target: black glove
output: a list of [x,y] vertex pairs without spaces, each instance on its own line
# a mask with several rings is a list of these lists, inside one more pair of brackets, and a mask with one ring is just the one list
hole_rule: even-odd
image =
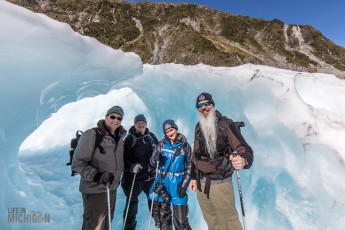
[[153,155],[153,160],[156,162],[160,161],[161,157],[161,153],[159,152],[155,155]]
[[184,135],[180,134],[178,134],[178,138],[177,139],[178,141],[182,141],[182,142],[184,145],[187,141],[186,137]]
[[179,198],[181,198],[185,197],[186,193],[186,188],[182,187],[179,189]]
[[110,172],[105,172],[101,173],[99,172],[94,176],[93,181],[106,185],[107,183],[111,184],[112,183],[114,179],[114,175]]
[[136,174],[140,172],[143,168],[141,164],[137,163],[133,164],[132,163],[130,170],[132,173]]

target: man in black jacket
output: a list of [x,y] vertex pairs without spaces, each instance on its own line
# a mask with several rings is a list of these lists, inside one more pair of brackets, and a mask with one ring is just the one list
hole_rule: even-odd
[[199,115],[199,121],[195,129],[195,133],[192,172],[190,188],[194,193],[198,188],[197,194],[197,198],[209,230],[214,229],[225,229],[240,230],[242,229],[235,206],[235,202],[232,182],[231,177],[234,170],[249,169],[253,161],[253,152],[250,146],[248,145],[233,121],[214,109],[215,105],[211,94],[204,92],[197,96],[196,105]]
[[[125,229],[135,229],[137,224],[136,217],[138,210],[138,197],[143,190],[147,197],[148,196],[150,188],[153,184],[155,171],[150,166],[149,162],[153,151],[158,141],[156,137],[147,127],[147,122],[145,116],[142,114],[138,114],[134,120],[134,125],[130,128],[129,132],[124,141],[124,160],[125,164],[124,169],[124,173],[122,178],[121,185],[126,196],[126,206],[122,217],[125,218],[127,205],[129,204],[127,217],[125,225]],[[155,203],[154,202],[152,215],[156,223],[156,225],[159,229],[159,222],[158,211]],[[135,179],[133,189],[130,201],[129,200],[130,193],[134,178],[135,175]],[[151,200],[148,200],[149,211],[151,207]]]

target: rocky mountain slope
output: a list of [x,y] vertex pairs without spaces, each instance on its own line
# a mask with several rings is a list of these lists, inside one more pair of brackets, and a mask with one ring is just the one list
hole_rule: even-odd
[[144,63],[156,64],[167,63],[179,63],[187,65],[192,65],[202,63],[214,66],[234,66],[246,63],[260,64],[299,71],[318,72],[335,74],[338,78],[345,78],[345,48],[338,46],[322,35],[319,31],[308,25],[287,25],[278,19],[270,21],[227,13],[194,4],[181,4],[142,2],[134,3],[110,0],[12,0],[8,1],[23,6],[35,12],[43,13],[54,19],[70,24],[73,29],[81,34],[94,37],[101,42],[114,48],[137,53]]

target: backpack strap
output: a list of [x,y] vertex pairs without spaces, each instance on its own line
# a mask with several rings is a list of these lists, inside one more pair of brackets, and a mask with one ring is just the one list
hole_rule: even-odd
[[223,117],[220,119],[222,122],[218,131],[220,134],[224,142],[224,143],[229,144],[231,148],[233,147],[232,144],[229,139],[228,133],[228,129],[234,122],[234,121],[230,119],[225,116],[221,116]]
[[157,138],[154,133],[150,132],[149,133],[149,134],[154,144],[156,145],[158,142]]
[[70,147],[71,148],[69,152],[70,156],[70,161],[65,165],[70,166],[72,163],[73,157],[75,148],[77,147],[78,141],[80,137],[83,133],[81,130],[77,130],[79,131],[76,131],[76,137],[71,140]]
[[[131,133],[127,134],[129,135],[133,138],[132,139],[131,149],[134,147],[136,143],[138,138],[133,134]],[[155,139],[152,134],[151,132],[147,132],[149,133],[147,134],[142,137],[139,138],[145,138],[147,136],[150,138],[151,142],[151,143],[155,143]]]
[[132,140],[131,148],[132,150],[135,145],[137,141],[137,137],[133,134],[131,133],[127,134],[130,135],[132,138]]
[[164,140],[163,138],[160,142],[160,154],[162,157],[162,151],[164,144]]
[[95,148],[94,151],[96,148],[100,148],[99,149],[102,154],[105,154],[105,150],[104,150],[103,146],[100,145],[102,141],[104,136],[105,136],[105,132],[101,129],[97,127],[98,128],[93,128],[93,129],[96,133],[95,146]]
[[240,140],[235,137],[234,131],[236,132],[240,132],[240,128],[243,127],[244,127],[244,122],[232,122],[227,128],[227,137],[230,145],[232,149],[232,152],[236,150],[238,146],[242,145],[241,144]]
[[149,131],[147,135],[150,139],[152,144],[153,143],[156,143],[156,141],[159,142],[156,140],[155,139],[153,135],[154,135],[154,134],[150,132]]

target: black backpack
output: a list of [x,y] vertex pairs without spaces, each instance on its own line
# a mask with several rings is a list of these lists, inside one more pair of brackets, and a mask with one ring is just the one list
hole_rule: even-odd
[[141,137],[137,138],[134,134],[130,133],[127,134],[130,135],[132,138],[131,150],[133,148],[137,141],[137,139],[145,138],[147,135],[150,139],[151,143],[157,144],[154,142],[158,142],[156,138],[154,138],[152,133],[150,132],[147,133],[147,134]]
[[[76,133],[76,137],[72,139],[71,138],[70,148],[71,148],[69,152],[70,160],[66,165],[69,166],[72,164],[73,156],[74,156],[74,152],[78,144],[80,138],[83,133],[83,131],[79,130]],[[95,147],[94,151],[98,147],[101,153],[105,153],[104,148],[99,144],[102,142],[103,138],[105,135],[104,131],[102,129],[95,127],[96,128],[91,128],[96,131]],[[75,171],[71,170],[71,176],[75,176],[77,174]]]

